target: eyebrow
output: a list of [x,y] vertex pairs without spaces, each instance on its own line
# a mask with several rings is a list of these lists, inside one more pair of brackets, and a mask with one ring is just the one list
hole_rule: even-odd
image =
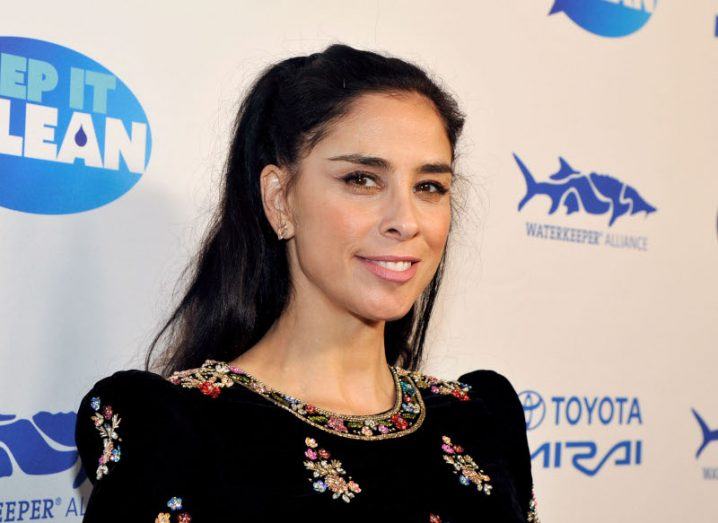
[[[379,157],[369,156],[354,153],[350,154],[340,155],[327,158],[328,160],[337,161],[345,161],[371,167],[379,168],[387,170],[393,170],[393,165],[387,160]],[[420,166],[416,171],[418,174],[434,174],[449,173],[453,176],[454,172],[451,166],[443,162],[436,162],[434,163],[427,163]]]

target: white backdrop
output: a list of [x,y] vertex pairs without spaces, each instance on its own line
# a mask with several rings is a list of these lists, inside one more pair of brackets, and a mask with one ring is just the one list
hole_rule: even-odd
[[[717,4],[708,0],[644,2],[609,0],[561,0],[549,16],[554,0],[461,2],[393,1],[215,2],[207,4],[168,2],[4,2],[0,19],[0,52],[17,57],[8,35],[61,45],[103,67],[129,88],[128,105],[114,106],[110,89],[108,111],[148,125],[147,164],[133,186],[111,201],[78,211],[50,212],[56,207],[90,200],[82,187],[44,201],[56,163],[8,155],[8,136],[17,134],[18,107],[31,101],[13,98],[15,61],[0,62],[0,101],[9,111],[0,109],[0,165],[0,522],[47,511],[54,519],[79,521],[90,483],[73,488],[79,465],[68,432],[81,396],[94,381],[120,368],[141,367],[144,351],[171,306],[175,280],[196,245],[214,203],[231,121],[244,88],[267,63],[342,42],[412,60],[429,69],[455,94],[469,119],[460,147],[460,170],[471,179],[467,209],[462,217],[432,328],[426,372],[449,378],[477,368],[493,368],[510,378],[525,404],[539,512],[544,523],[666,521],[712,522],[718,518],[718,442],[709,442],[696,458],[704,436],[692,408],[712,430],[718,429],[715,370],[718,365],[718,284],[716,144],[718,140],[718,71]],[[623,189],[621,202],[633,201],[610,225],[611,211],[590,213],[591,190],[603,183]],[[528,188],[514,153],[544,190],[555,190],[559,208],[551,215],[549,195],[532,196],[517,210]],[[564,180],[549,177],[559,171],[560,156],[576,171]],[[53,47],[38,56],[28,47],[24,57],[54,63]],[[69,79],[57,54],[58,86]],[[641,198],[652,211],[633,214]],[[73,110],[56,104],[61,122]],[[613,210],[606,193],[597,203]],[[92,176],[80,161],[76,173]]]

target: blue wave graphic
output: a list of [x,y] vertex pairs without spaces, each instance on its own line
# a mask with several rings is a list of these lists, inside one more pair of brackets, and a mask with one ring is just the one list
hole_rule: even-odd
[[[0,421],[9,423],[0,423],[0,442],[9,449],[16,463],[23,473],[31,475],[46,475],[61,472],[73,467],[79,458],[74,437],[74,432],[76,421],[76,412],[60,413],[39,412],[32,417],[32,421],[18,418],[13,415],[0,415]],[[12,476],[13,472],[13,463],[6,451],[0,447],[0,478]],[[79,487],[86,478],[85,470],[81,467],[73,483],[73,488]],[[47,443],[46,438],[59,444],[74,449],[66,451],[54,449]]]

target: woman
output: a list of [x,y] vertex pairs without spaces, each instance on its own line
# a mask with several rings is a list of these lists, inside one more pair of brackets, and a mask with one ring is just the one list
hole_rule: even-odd
[[[76,440],[85,470],[94,487],[83,521],[278,521],[537,522],[523,409],[509,380],[492,370],[475,370],[450,381],[419,371],[425,335],[441,278],[455,205],[455,148],[465,119],[453,99],[413,63],[333,44],[323,52],[289,59],[265,69],[240,106],[227,164],[221,205],[196,263],[194,273],[183,300],[153,342],[143,370],[123,370],[96,382],[79,406]],[[159,373],[149,372],[151,352],[164,331],[173,334]]]

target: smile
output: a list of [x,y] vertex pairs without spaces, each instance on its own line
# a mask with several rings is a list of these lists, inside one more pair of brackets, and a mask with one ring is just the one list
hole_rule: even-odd
[[397,282],[405,282],[413,277],[417,270],[418,261],[395,261],[371,260],[366,258],[358,257],[366,268],[375,275],[385,280]]

